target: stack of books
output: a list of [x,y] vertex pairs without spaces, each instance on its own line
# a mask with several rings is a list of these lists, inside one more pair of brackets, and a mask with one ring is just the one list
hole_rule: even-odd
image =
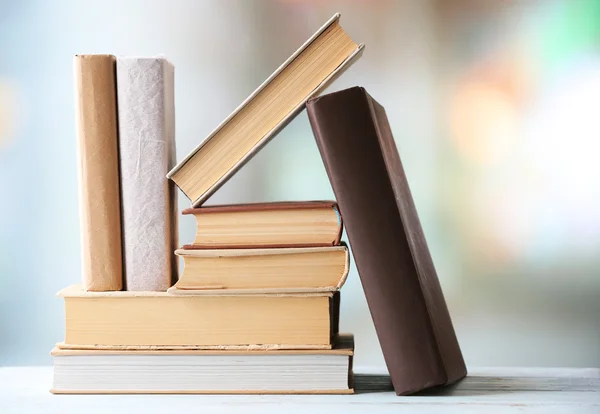
[[[340,239],[343,229],[342,217],[335,201],[287,202],[220,206],[199,206],[306,105],[306,101],[322,89],[358,56],[362,49],[345,34],[336,15],[297,51],[198,147],[174,169],[174,131],[173,66],[163,58],[117,58],[107,55],[85,55],[75,57],[78,99],[83,269],[83,286],[70,286],[58,294],[64,298],[66,322],[65,340],[52,351],[55,363],[53,393],[352,393],[353,336],[339,334],[340,289],[348,276],[349,252]],[[198,231],[194,242],[174,251],[177,238],[173,181],[191,198],[193,207],[182,212],[196,217]],[[185,262],[179,278],[175,253]]]
[[194,243],[176,252],[184,258],[185,266],[180,279],[168,292],[86,292],[75,286],[59,293],[66,300],[66,339],[53,352],[55,359],[55,377],[54,392],[153,392],[270,393],[352,393],[351,365],[354,346],[352,336],[338,334],[340,291],[348,273],[349,257],[347,247],[338,244],[343,225],[334,202],[305,202],[213,207],[207,207],[183,212],[196,214],[199,234]]
[[184,210],[183,214],[195,215],[197,225],[196,240],[175,252],[184,259],[184,269],[178,281],[168,292],[175,294],[206,292],[253,293],[286,293],[337,292],[344,283],[348,272],[349,258],[347,246],[340,244],[343,226],[337,203],[330,201],[284,202],[203,207]]
[[[54,393],[352,393],[353,336],[338,333],[340,292],[348,273],[349,253],[340,237],[344,225],[378,337],[396,393],[402,395],[457,381],[466,375],[466,368],[385,110],[364,88],[356,87],[324,95],[318,94],[359,56],[364,47],[353,42],[340,25],[336,14],[179,164],[175,166],[173,66],[163,58],[115,58],[109,55],[76,56],[78,111],[83,284],[62,290],[66,313],[66,339],[54,349]],[[337,202],[325,201],[206,206],[205,201],[305,107]],[[176,186],[190,198],[192,206],[182,212],[197,218],[196,240],[178,249]],[[184,268],[179,277],[178,256],[183,258]]]

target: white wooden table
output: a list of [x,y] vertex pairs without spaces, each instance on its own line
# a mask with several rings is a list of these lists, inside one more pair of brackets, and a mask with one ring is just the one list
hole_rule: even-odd
[[52,395],[48,391],[51,385],[52,367],[1,367],[0,372],[0,413],[50,414],[55,413],[107,413],[111,414],[130,413],[146,414],[179,412],[188,414],[197,413],[291,414],[296,413],[371,413],[375,414],[396,413],[503,413],[507,412],[532,413],[591,413],[600,414],[600,369],[538,368],[471,368],[466,379],[454,386],[427,392],[416,396],[398,397],[392,392],[388,376],[369,371],[356,367],[356,395],[310,396],[291,395],[269,396],[163,395]]

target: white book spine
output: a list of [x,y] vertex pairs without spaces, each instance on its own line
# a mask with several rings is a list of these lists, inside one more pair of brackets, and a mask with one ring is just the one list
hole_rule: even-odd
[[164,291],[171,286],[177,275],[177,262],[174,253],[177,243],[177,201],[174,185],[165,176],[175,163],[174,68],[165,58],[117,58],[117,81],[122,220],[123,254],[125,289],[135,291]]

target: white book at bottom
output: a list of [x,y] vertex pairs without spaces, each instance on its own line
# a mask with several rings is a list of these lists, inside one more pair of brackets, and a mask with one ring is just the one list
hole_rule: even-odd
[[87,393],[102,394],[121,393],[125,394],[162,393],[183,394],[187,393],[260,394],[296,393],[300,394],[323,393],[352,393],[352,360],[354,344],[352,336],[343,336],[336,348],[329,350],[221,350],[215,351],[183,350],[76,350],[55,348],[52,352],[54,359],[54,370],[53,393]]
[[177,208],[175,187],[165,176],[175,163],[174,67],[165,59],[160,57],[117,57],[117,87],[119,138],[119,149],[122,219],[122,234],[125,289],[135,291],[163,291],[169,288],[176,277],[177,261],[173,254],[177,244]]

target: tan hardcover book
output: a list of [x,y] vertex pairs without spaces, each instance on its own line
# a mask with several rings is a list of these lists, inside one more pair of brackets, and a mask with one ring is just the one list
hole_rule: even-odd
[[54,359],[54,377],[51,392],[66,394],[232,394],[344,394],[353,392],[352,363],[354,344],[352,335],[342,335],[333,350],[248,350],[244,351],[226,350],[219,351],[197,350],[73,350],[56,347],[50,352]]
[[196,294],[203,292],[214,295],[217,291],[233,293],[288,292],[331,291],[339,290],[345,282],[349,268],[349,254],[346,246],[332,246],[328,247],[248,249],[196,250],[179,249],[175,253],[184,259],[184,269],[178,282],[168,290],[170,293],[183,294],[189,293]]
[[86,292],[79,286],[73,286],[60,291],[58,295],[64,297],[66,321],[65,344],[80,348],[96,346],[131,348],[206,348],[251,347],[300,349],[304,348],[331,349],[332,337],[338,333],[339,292],[282,294],[228,295],[174,295],[164,292]]
[[111,55],[77,55],[74,59],[74,67],[76,86],[76,113],[78,145],[79,194],[83,288],[90,291],[109,291],[122,289],[121,225],[120,211],[119,174],[115,70],[115,57]]
[[194,150],[171,171],[168,175],[192,202],[193,207],[200,205],[225,182],[301,111],[305,106],[306,101],[324,88],[359,56],[364,47],[353,42],[338,23],[340,15],[336,14],[287,60]]
[[237,248],[335,246],[339,244],[343,227],[342,218],[334,201],[302,201],[300,202],[280,202],[209,206],[187,209],[181,213],[185,215],[192,215],[196,218],[197,230],[193,244],[184,245],[184,249],[212,249]]

